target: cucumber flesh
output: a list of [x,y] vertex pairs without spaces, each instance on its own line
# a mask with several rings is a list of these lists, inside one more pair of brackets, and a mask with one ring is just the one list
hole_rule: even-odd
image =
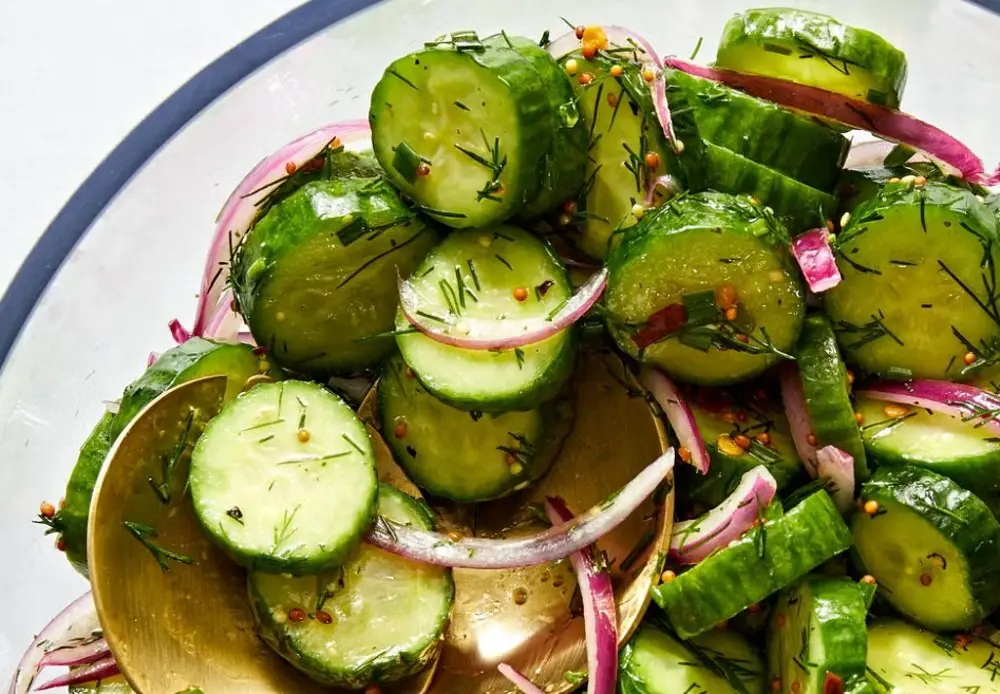
[[[369,545],[360,545],[343,567],[329,574],[296,578],[254,571],[248,579],[249,592],[261,637],[279,654],[310,677],[326,685],[358,689],[375,684],[387,684],[419,672],[436,656],[454,597],[454,586],[449,569],[411,562]],[[433,528],[432,519],[420,503],[389,485],[379,486],[378,513],[401,524],[410,524],[429,530]],[[297,607],[306,617],[298,623],[288,616]]]
[[363,424],[341,399],[317,384],[289,380],[283,383],[258,385],[228,405],[206,428],[193,450],[189,485],[196,514],[205,533],[240,564],[256,570],[300,575],[324,571],[339,565],[357,545],[374,516],[377,488],[372,443]]
[[862,488],[861,496],[866,504],[874,501],[878,510],[873,516],[861,510],[854,513],[851,524],[855,547],[853,553],[860,568],[876,578],[886,600],[897,610],[919,624],[937,630],[968,629],[1000,605],[1000,559],[996,550],[1000,545],[1000,525],[982,501],[947,478],[931,471],[911,466],[886,466],[880,468]]
[[134,694],[134,690],[130,687],[125,679],[122,676],[118,675],[113,677],[89,683],[69,686],[69,694]]
[[[494,319],[548,316],[573,294],[566,270],[550,248],[535,235],[508,224],[496,227],[452,233],[424,259],[409,279],[427,305],[423,310],[429,315]],[[540,342],[505,351],[471,350],[445,345],[424,335],[414,333],[400,311],[397,316],[397,343],[404,359],[427,389],[438,398],[460,409],[494,412],[530,409],[554,397],[570,376],[576,353],[576,335],[573,327]],[[517,287],[527,292],[523,302],[514,297]]]

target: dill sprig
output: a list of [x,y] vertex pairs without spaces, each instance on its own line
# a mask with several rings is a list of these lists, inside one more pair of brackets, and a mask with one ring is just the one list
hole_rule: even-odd
[[160,547],[154,540],[159,537],[158,532],[151,526],[124,520],[123,525],[127,531],[145,547],[154,557],[163,572],[167,572],[170,568],[169,563],[171,561],[187,565],[196,564],[193,558]]
[[161,456],[161,482],[157,483],[152,476],[147,477],[148,483],[159,500],[164,504],[170,504],[172,500],[173,475],[178,463],[187,451],[190,436],[194,418],[194,413],[192,409],[186,418],[182,432],[171,454]]

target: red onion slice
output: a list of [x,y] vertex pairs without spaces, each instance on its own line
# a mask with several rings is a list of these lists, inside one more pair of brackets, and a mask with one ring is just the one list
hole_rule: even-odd
[[403,314],[414,328],[438,342],[461,348],[479,350],[499,350],[510,349],[542,341],[569,327],[585,314],[597,302],[606,286],[609,272],[606,268],[601,268],[584,283],[554,314],[544,318],[534,317],[520,320],[515,318],[505,320],[464,318],[459,319],[449,314],[448,318],[441,322],[422,316],[420,296],[410,282],[400,279],[399,284],[400,303]]
[[968,180],[985,185],[994,185],[1000,181],[1000,167],[990,175],[985,174],[983,163],[968,147],[944,131],[911,115],[866,101],[859,100],[814,87],[778,79],[701,66],[672,56],[666,59],[665,65],[692,75],[716,81],[787,107],[839,122],[854,128],[868,131],[879,137],[910,146],[954,167]]
[[[588,694],[614,694],[617,682],[618,654],[617,609],[610,575],[605,568],[599,568],[595,560],[593,549],[588,547],[569,555],[576,574],[584,609],[586,650],[588,658]],[[573,520],[574,516],[560,497],[548,497],[545,506],[548,517],[553,524],[564,524]]]
[[830,244],[830,232],[824,228],[818,228],[806,232],[796,237],[792,243],[792,252],[811,291],[818,294],[838,285],[842,279],[840,272],[836,264],[833,250]]
[[743,474],[737,488],[720,504],[699,518],[674,524],[671,538],[670,555],[682,564],[697,564],[714,552],[727,546],[751,529],[760,519],[764,509],[771,503],[777,492],[777,482],[764,465],[759,465]]
[[243,322],[239,315],[232,309],[233,295],[231,289],[226,289],[222,294],[216,307],[206,324],[203,337],[232,342],[237,341],[241,330],[243,326]]
[[534,534],[505,539],[470,537],[453,539],[447,535],[397,524],[379,516],[365,538],[369,543],[393,553],[418,562],[459,568],[498,569],[532,566],[564,558],[592,544],[626,520],[657,487],[674,466],[674,450],[668,449],[620,490],[571,521]]
[[182,326],[178,319],[173,319],[167,324],[172,337],[177,344],[181,344],[187,341],[192,335],[192,333]]
[[42,668],[50,666],[78,666],[91,663],[104,658],[110,653],[110,648],[106,640],[102,637],[96,637],[88,642],[84,642],[77,646],[70,646],[58,648],[47,652],[40,662]]
[[665,200],[671,198],[679,192],[680,188],[675,178],[669,175],[663,175],[650,181],[645,194],[644,203],[647,206],[654,206],[657,201],[657,190],[663,190],[662,196]]
[[66,686],[95,682],[119,674],[119,670],[113,656],[109,655],[102,659],[80,668],[72,670],[37,687],[34,691],[41,691]]
[[829,479],[827,489],[838,509],[843,513],[849,510],[853,504],[855,485],[854,459],[851,455],[840,449],[833,446],[827,446],[817,450],[817,477]]
[[811,477],[817,477],[817,463],[815,446],[809,443],[809,438],[812,433],[812,428],[810,423],[800,376],[797,367],[791,363],[785,363],[780,366],[778,371],[782,398],[791,433],[796,450],[799,456]]
[[544,690],[539,687],[523,674],[508,664],[506,663],[500,663],[497,668],[502,675],[518,688],[522,694],[546,694]]
[[700,474],[707,474],[710,468],[710,456],[692,411],[673,382],[660,370],[646,366],[641,373],[641,381],[663,410],[682,447],[690,453],[690,463]]
[[867,386],[857,392],[857,396],[922,408],[956,417],[979,426],[986,426],[991,432],[1000,433],[1000,396],[973,386],[940,380],[915,380],[907,382],[897,382],[885,381]]

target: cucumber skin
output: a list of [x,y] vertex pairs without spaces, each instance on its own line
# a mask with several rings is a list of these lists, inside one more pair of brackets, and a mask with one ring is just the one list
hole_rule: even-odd
[[[838,220],[846,211],[852,213],[862,203],[878,195],[883,186],[893,178],[902,178],[909,175],[922,175],[929,181],[946,183],[952,186],[968,190],[974,194],[986,196],[990,192],[986,188],[958,177],[947,174],[936,164],[929,162],[910,162],[903,166],[888,167],[876,165],[860,166],[842,171],[835,191],[840,201],[837,211]],[[990,198],[986,197],[986,205],[990,207]]]
[[873,32],[840,24],[834,18],[818,13],[785,8],[751,9],[730,19],[725,26],[720,41],[717,57],[719,67],[738,67],[725,64],[724,51],[732,45],[776,41],[792,43],[805,43],[832,57],[841,59],[860,66],[888,88],[886,106],[897,109],[907,80],[907,61],[904,53]]
[[[775,520],[764,526],[764,551],[761,557],[751,532],[672,580],[653,589],[653,599],[666,613],[671,623],[682,638],[689,638],[733,617],[751,604],[757,603],[796,580],[822,563],[850,547],[852,540],[850,532],[828,494],[821,492],[813,494]],[[815,536],[825,537],[828,541],[824,547],[815,546]],[[739,593],[740,599],[733,601],[734,593]]]
[[[996,558],[1000,550],[1000,525],[987,506],[972,493],[959,487],[951,480],[934,472],[912,466],[885,466],[879,468],[870,480],[861,487],[861,497],[866,500],[875,500],[881,504],[888,500],[908,507],[921,509],[923,517],[935,527],[956,546],[963,559],[972,558],[973,562],[965,561],[970,591],[982,613],[970,619],[966,625],[956,625],[956,629],[971,627],[1000,604],[1000,561]],[[947,508],[954,513],[953,508],[960,503],[965,506],[965,517],[961,522],[950,515],[934,510],[932,506]],[[851,519],[852,531],[870,518],[862,511],[856,509]],[[866,572],[863,560],[855,549],[850,553],[858,567]]]

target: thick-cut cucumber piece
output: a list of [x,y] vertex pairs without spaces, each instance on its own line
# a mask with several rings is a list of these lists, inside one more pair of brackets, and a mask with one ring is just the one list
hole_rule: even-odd
[[190,488],[196,514],[207,535],[242,565],[261,571],[299,575],[315,573],[337,567],[356,546],[374,516],[378,488],[371,441],[363,423],[339,397],[317,384],[290,380],[278,384],[260,384],[227,405],[207,426],[191,454]]
[[865,452],[850,396],[847,371],[839,352],[835,334],[828,318],[821,313],[806,316],[796,352],[796,359],[809,419],[818,448],[832,445],[850,454],[854,459],[855,479],[866,480],[869,475]]
[[[656,364],[682,381],[705,385],[725,385],[745,380],[765,370],[795,345],[804,312],[804,289],[788,255],[789,234],[779,221],[746,198],[714,193],[702,193],[671,199],[629,231],[608,259],[610,274],[605,299],[608,326],[621,349],[645,362]],[[728,308],[737,308],[737,320],[727,320],[723,312]],[[680,317],[666,326],[664,315]],[[716,296],[732,306],[722,306]]]
[[425,45],[424,49],[396,60],[387,69],[372,93],[370,115],[374,152],[392,182],[423,211],[443,223],[459,228],[484,226],[506,220],[538,197],[543,179],[539,175],[546,154],[551,151],[556,122],[548,90],[562,87],[550,74],[544,76],[500,35],[482,41],[472,32],[462,32]]
[[375,365],[392,351],[393,339],[378,335],[391,331],[397,302],[396,272],[409,273],[437,241],[437,234],[431,226],[402,203],[397,193],[382,179],[317,180],[306,184],[272,207],[243,240],[235,254],[232,281],[239,307],[258,343],[267,347],[273,360],[296,371],[317,375],[355,372]]
[[[464,230],[450,235],[426,257],[409,278],[419,295],[429,302],[436,302],[429,315],[511,320],[552,314],[573,292],[566,270],[550,248],[538,237],[514,226],[503,225],[481,230]],[[401,311],[397,315],[397,342],[402,356],[428,390],[443,401],[463,409],[490,412],[531,409],[556,395],[572,371],[577,341],[574,327],[540,342],[504,351],[471,350],[445,345],[425,335],[407,332],[408,324]],[[514,296],[516,288],[524,289],[526,299],[520,301]]]
[[667,69],[665,75],[667,92],[673,109],[677,109],[672,96],[681,91],[686,93],[685,106],[692,107],[699,135],[707,141],[819,190],[830,191],[836,184],[851,142],[838,132],[821,121],[789,111],[771,102],[748,95],[715,82],[689,75],[677,70]]
[[882,595],[900,612],[923,626],[937,630],[965,629],[974,625],[1000,604],[1000,524],[981,500],[949,479],[931,471],[913,466],[886,466],[880,468],[862,488],[861,495],[866,505],[874,501],[878,511],[872,515],[861,509],[852,516],[851,525],[855,546],[853,553],[860,567],[877,579]]
[[792,8],[767,8],[749,10],[730,19],[725,26],[716,57],[716,66],[742,72],[775,77],[813,86],[895,108],[899,105],[907,75],[906,55],[880,36],[868,30],[847,26],[826,15]]
[[619,694],[680,694],[686,693],[737,694],[764,694],[767,690],[765,670],[759,655],[750,643],[736,632],[728,630],[714,630],[684,641],[648,622],[643,624],[622,651],[619,666]]
[[751,195],[764,205],[771,208],[777,216],[787,223],[793,234],[824,224],[836,208],[837,202],[834,196],[793,179],[783,174],[709,142],[704,142],[705,179],[707,187],[726,193]]
[[968,191],[935,181],[918,187],[911,181],[886,185],[878,195],[858,207],[834,242],[843,282],[824,294],[824,303],[847,358],[867,371],[890,377],[955,379],[963,372],[965,353],[988,351],[1000,338],[995,269],[1000,260],[1000,235],[997,220],[981,200]]
[[474,502],[498,498],[525,487],[547,471],[571,425],[572,407],[567,403],[524,411],[493,414],[460,410],[440,401],[423,387],[401,358],[395,357],[386,362],[382,370],[378,388],[378,408],[384,437],[396,460],[414,483],[430,494],[460,502]]
[[[780,681],[780,691],[786,694],[827,694],[831,691],[852,692],[865,685],[868,601],[866,591],[857,582],[845,577],[826,577],[812,576],[781,592],[773,608],[768,632],[767,645],[770,679]],[[827,689],[827,682],[840,683],[841,689]]]
[[654,589],[653,598],[666,613],[680,637],[689,638],[710,629],[793,582],[824,562],[847,549],[851,543],[850,532],[827,493],[822,492],[811,495],[779,517],[757,526],[741,538],[670,581]]
[[870,680],[879,694],[939,694],[945,692],[957,694],[1000,694],[1000,649],[984,639],[934,633],[895,619],[884,618],[871,622],[868,632],[868,666]]
[[[392,682],[421,671],[436,655],[454,598],[454,586],[449,569],[413,562],[362,543],[342,567],[328,574],[296,578],[253,571],[248,580],[250,597],[262,639],[291,664],[322,684],[356,689]],[[418,501],[385,484],[379,486],[378,514],[398,523],[433,530],[433,521],[427,510]]]

